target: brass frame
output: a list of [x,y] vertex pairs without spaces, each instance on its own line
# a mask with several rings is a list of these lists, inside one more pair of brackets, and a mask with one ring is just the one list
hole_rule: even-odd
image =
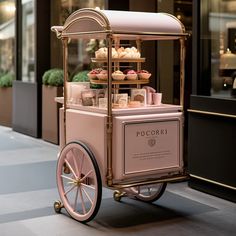
[[[101,37],[101,36],[106,39],[108,51],[107,63],[108,65],[107,69],[108,71],[108,81],[107,85],[108,91],[107,124],[107,169],[106,178],[108,187],[114,187],[123,188],[141,185],[149,184],[186,179],[188,176],[185,169],[178,174],[173,175],[163,176],[158,179],[152,179],[148,178],[140,182],[129,182],[125,181],[121,184],[113,183],[112,162],[112,139],[113,127],[112,104],[112,81],[111,77],[112,71],[112,42],[123,37],[131,39],[136,39],[137,45],[139,49],[141,40],[179,40],[180,44],[180,103],[183,112],[184,100],[184,87],[185,75],[184,71],[185,65],[185,42],[186,38],[189,34],[185,32],[185,29],[182,23],[176,18],[176,20],[180,23],[183,32],[179,33],[147,32],[124,32],[120,31],[116,32],[112,32],[107,17],[101,12],[91,9],[82,9],[81,11],[85,16],[83,17],[89,18],[95,21],[103,27],[104,31],[96,31],[68,33],[62,31],[67,29],[73,23],[83,18],[80,17],[73,19],[75,14],[73,14],[67,18],[64,27],[60,26],[54,26],[50,29],[55,32],[58,38],[62,40],[63,50],[64,83],[64,143],[66,146],[66,120],[67,98],[67,89],[68,73],[67,69],[68,59],[68,44],[71,37],[69,36],[78,36],[75,38],[79,38],[85,35],[85,36],[90,37],[96,35],[96,38]],[[106,24],[103,24],[90,17],[87,16],[85,11],[91,12],[95,12],[101,16]],[[72,22],[67,22],[72,19]],[[174,18],[171,14],[170,16]]]
[[208,115],[222,117],[231,118],[236,119],[236,115],[233,115],[224,113],[212,112],[199,110],[193,109],[188,109],[187,111],[191,113],[195,113],[203,115]]
[[228,185],[215,181],[205,178],[192,174],[190,174],[191,177],[201,180],[211,183],[217,185],[224,187],[229,189],[236,190],[236,187],[235,187]]

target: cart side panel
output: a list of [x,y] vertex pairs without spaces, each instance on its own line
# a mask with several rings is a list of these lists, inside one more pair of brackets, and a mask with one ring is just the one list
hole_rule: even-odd
[[183,169],[183,163],[182,148],[183,142],[182,131],[183,127],[182,112],[174,113],[143,115],[125,116],[115,117],[114,122],[114,141],[115,143],[113,151],[113,172],[115,180],[144,178],[153,176],[158,177],[165,176],[177,173]]
[[[100,173],[104,183],[105,179],[104,178],[106,174],[105,170],[106,170],[105,162],[106,164],[106,142],[104,137],[106,137],[106,115],[102,114],[80,111],[81,110],[68,109],[66,112],[66,142],[68,143],[72,141],[80,141],[86,144],[90,149],[94,155],[99,166]],[[62,137],[60,141],[63,141],[63,129],[60,129],[60,137]],[[63,110],[60,114],[63,115]],[[63,120],[60,116],[60,121]]]

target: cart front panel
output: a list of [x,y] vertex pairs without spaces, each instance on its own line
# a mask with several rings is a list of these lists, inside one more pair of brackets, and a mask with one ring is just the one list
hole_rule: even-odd
[[155,114],[149,115],[118,117],[114,119],[115,126],[114,134],[113,167],[113,173],[116,180],[139,178],[153,176],[169,175],[174,174],[182,170],[183,166],[182,147],[183,142],[182,131],[183,127],[182,112],[177,113]]

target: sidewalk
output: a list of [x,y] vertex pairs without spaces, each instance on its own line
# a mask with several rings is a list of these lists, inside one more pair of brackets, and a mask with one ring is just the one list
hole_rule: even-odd
[[67,216],[63,209],[63,214],[55,214],[53,207],[54,200],[58,199],[55,176],[58,146],[14,132],[10,128],[0,127],[0,236],[32,236],[36,235],[43,236],[52,236],[56,235],[71,236],[86,236],[127,235],[131,236],[136,235],[154,236],[158,235],[193,236],[233,236],[236,232],[236,204],[196,191],[188,187],[186,182],[175,184],[169,184],[166,191],[160,200],[151,204],[145,203],[124,197],[120,203],[113,200],[112,191],[107,189],[103,188],[103,197],[100,209],[95,219],[87,224],[82,224],[74,220]]

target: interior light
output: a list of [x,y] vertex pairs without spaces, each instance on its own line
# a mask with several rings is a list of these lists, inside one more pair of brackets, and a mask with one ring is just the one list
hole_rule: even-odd
[[5,7],[5,11],[9,13],[11,13],[15,12],[16,9],[14,4],[6,4]]

